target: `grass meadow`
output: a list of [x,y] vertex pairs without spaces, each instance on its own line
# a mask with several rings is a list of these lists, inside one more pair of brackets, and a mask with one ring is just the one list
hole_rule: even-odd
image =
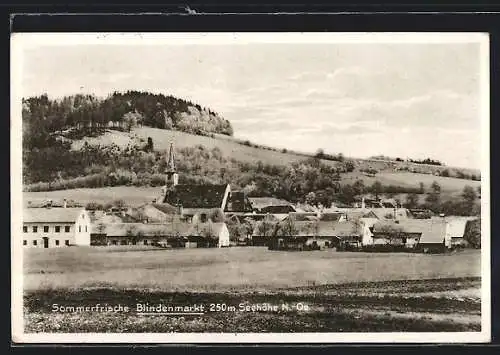
[[[54,249],[24,249],[24,319],[26,332],[281,332],[360,332],[405,331],[423,332],[442,331],[480,331],[480,252],[471,250],[443,255],[432,255],[393,253],[356,253],[327,251],[299,252],[270,251],[262,247],[241,247],[213,249],[161,250],[150,247],[77,247]],[[144,315],[137,311],[136,304],[183,306],[201,304],[206,307],[202,315]],[[127,305],[131,312],[104,313],[52,312],[53,304],[68,306],[96,305]],[[243,311],[239,307],[259,304],[288,305],[290,309],[274,311]],[[225,311],[211,311],[211,305],[222,304],[228,307]],[[299,303],[307,308],[298,309]]]
[[51,249],[25,249],[24,264],[24,289],[29,290],[92,287],[143,288],[167,291],[221,291],[235,289],[267,290],[281,288],[369,281],[412,280],[454,277],[479,277],[480,273],[478,252],[474,250],[448,255],[431,255],[407,253],[368,253],[324,251],[291,252],[283,251],[270,251],[263,247],[237,247],[218,249],[191,249],[173,250],[118,247],[78,247]]

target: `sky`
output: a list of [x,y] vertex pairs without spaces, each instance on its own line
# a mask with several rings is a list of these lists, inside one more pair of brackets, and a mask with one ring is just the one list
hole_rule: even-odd
[[211,108],[232,123],[236,137],[276,147],[312,152],[320,148],[329,153],[361,158],[381,154],[394,157],[420,159],[431,157],[451,166],[481,168],[481,77],[480,45],[477,41],[421,42],[403,41],[386,43],[382,41],[275,41],[267,43],[256,41],[236,41],[226,42],[158,43],[135,41],[81,43],[37,40],[36,45],[24,46],[20,62],[22,97],[47,93],[51,98],[85,92],[104,97],[114,91],[141,90],[178,96]]

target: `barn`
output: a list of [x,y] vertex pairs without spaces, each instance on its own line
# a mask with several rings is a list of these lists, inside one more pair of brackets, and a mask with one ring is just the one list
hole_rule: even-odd
[[225,223],[204,223],[190,224],[183,222],[174,222],[172,223],[153,224],[133,223],[120,223],[107,225],[103,234],[106,245],[152,245],[166,247],[190,248],[197,247],[229,247],[229,232]]
[[23,211],[23,247],[45,248],[49,248],[73,246],[86,246],[90,245],[91,222],[88,212],[81,208],[49,208],[25,208]]

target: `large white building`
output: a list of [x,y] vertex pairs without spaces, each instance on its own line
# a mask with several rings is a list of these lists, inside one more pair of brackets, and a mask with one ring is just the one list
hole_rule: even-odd
[[23,225],[22,242],[24,247],[45,248],[63,247],[75,245],[80,246],[90,246],[91,220],[86,210],[82,208],[25,208],[23,212]]

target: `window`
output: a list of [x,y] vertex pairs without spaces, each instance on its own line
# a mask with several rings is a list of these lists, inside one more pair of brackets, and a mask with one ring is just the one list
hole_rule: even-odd
[[27,233],[28,231],[28,227],[27,226],[23,226],[23,233]]
[[201,221],[202,223],[206,222],[207,218],[207,215],[203,213],[202,215],[201,213]]
[[70,226],[65,226],[65,232],[68,233],[70,232]]
[[115,240],[113,240],[112,243],[113,245],[117,245],[117,241]]
[[81,232],[81,225],[79,225],[79,232]]
[[55,245],[58,246],[59,246],[59,240],[55,240]]
[[36,227],[38,226],[33,226],[32,228],[32,232],[35,233],[37,233],[38,228]]
[[121,240],[121,245],[127,245],[128,244],[126,240]]
[[55,226],[55,231],[56,233],[60,233],[60,231],[61,227],[59,226]]
[[44,233],[48,233],[49,231],[49,226],[45,226],[43,227]]
[[27,240],[23,240],[23,245],[26,246],[27,244]]
[[33,240],[33,245],[36,246],[37,244],[37,240]]
[[85,232],[87,232],[87,226],[85,226]]
[[69,240],[65,240],[65,245],[68,246],[69,246]]
[[144,240],[143,244],[146,245],[148,245],[148,241],[146,240]]

